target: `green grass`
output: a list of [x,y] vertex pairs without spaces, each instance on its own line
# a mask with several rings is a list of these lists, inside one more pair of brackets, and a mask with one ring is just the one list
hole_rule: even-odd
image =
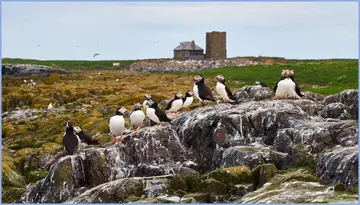
[[[69,60],[49,60],[45,61],[41,60],[26,59],[12,58],[3,58],[2,61],[3,64],[33,64],[40,65],[51,66],[55,68],[60,68],[71,71],[83,71],[106,70],[122,70],[128,68],[128,66],[135,62],[139,61],[137,60],[117,60],[95,61],[85,61],[75,60],[77,61]],[[113,63],[120,63],[120,67],[113,67]]]
[[302,91],[309,91],[325,95],[334,94],[346,89],[358,89],[358,60],[350,59],[335,59],[330,60],[287,60],[289,61],[287,65],[262,65],[239,67],[229,67],[206,70],[196,73],[182,73],[179,75],[192,76],[200,74],[206,78],[206,82],[211,82],[214,77],[218,74],[222,74],[227,79],[229,86],[240,87],[247,85],[253,85],[255,81],[260,81],[269,85],[273,88],[276,83],[280,78],[280,74],[283,69],[292,69],[295,73],[295,79],[300,86]]

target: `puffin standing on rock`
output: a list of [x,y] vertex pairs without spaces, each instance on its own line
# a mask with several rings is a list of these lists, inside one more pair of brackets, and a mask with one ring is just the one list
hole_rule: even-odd
[[216,102],[215,98],[213,97],[211,89],[204,83],[204,77],[200,75],[196,75],[193,79],[194,83],[193,90],[194,95],[198,98],[201,103],[202,107],[204,105],[204,101],[209,101]]
[[225,103],[232,103],[236,102],[236,98],[233,95],[230,89],[225,83],[225,78],[221,75],[217,75],[214,79],[216,82],[217,80],[216,88],[216,92],[220,95],[224,102]]
[[144,99],[145,99],[143,103],[143,107],[144,107],[146,113],[148,107],[149,107],[147,102],[151,99],[152,99],[152,96],[149,94],[145,94]]
[[138,102],[134,104],[134,109],[130,114],[130,123],[133,130],[134,131],[140,127],[145,119],[145,115],[143,111],[141,110],[141,106],[140,102]]
[[297,83],[294,78],[294,71],[292,70],[288,70],[288,76],[295,84],[295,90],[298,96],[300,96],[302,99],[304,96],[305,95],[301,94],[299,85]]
[[296,92],[296,85],[289,77],[289,71],[287,70],[283,70],[281,74],[281,78],[280,79],[277,83],[274,88],[275,98],[281,99],[282,98],[290,98],[301,99],[301,98]]
[[114,144],[116,142],[116,138],[120,137],[120,142],[123,142],[122,136],[124,132],[125,128],[125,121],[124,116],[127,112],[127,110],[123,107],[121,107],[116,110],[116,114],[110,118],[109,126],[111,135],[112,137],[112,141],[110,141]]
[[94,145],[98,144],[98,140],[94,140],[88,135],[84,133],[82,128],[79,126],[75,126],[74,129],[75,132],[78,137],[80,138],[81,142],[83,142],[89,145]]
[[[154,102],[156,102],[156,100],[152,98],[153,97],[149,94],[145,94],[144,99],[145,99],[143,103],[143,105],[145,113],[147,112],[147,107],[148,109],[149,105],[148,101],[151,100]],[[148,118],[148,120],[150,120],[150,125],[152,126],[158,124],[156,123],[155,122]]]
[[78,150],[78,145],[80,144],[80,140],[78,136],[74,133],[73,123],[71,121],[67,121],[66,126],[66,130],[63,138],[62,143],[65,149],[65,151],[71,155]]
[[149,107],[146,112],[147,117],[148,117],[154,122],[160,124],[158,123],[165,122],[171,122],[171,119],[168,118],[165,112],[158,107],[157,102],[155,102],[151,99],[147,102],[149,106]]
[[174,97],[171,101],[169,101],[165,109],[166,112],[170,112],[173,116],[173,113],[175,113],[175,117],[177,117],[177,111],[181,108],[183,104],[182,95],[181,93],[176,93]]
[[186,108],[187,108],[192,104],[193,100],[193,91],[192,93],[189,89],[186,93],[184,98],[182,98],[183,102],[182,108],[184,108],[184,112],[187,112]]

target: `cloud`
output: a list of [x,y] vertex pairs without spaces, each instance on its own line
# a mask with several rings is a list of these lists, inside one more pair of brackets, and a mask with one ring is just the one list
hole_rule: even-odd
[[[209,2],[82,2],[3,2],[3,32],[2,39],[3,55],[19,57],[33,55],[39,58],[81,58],[80,53],[100,50],[111,53],[112,58],[116,58],[117,53],[121,53],[121,57],[130,59],[138,56],[159,57],[172,55],[172,49],[177,46],[180,41],[195,40],[198,45],[205,48],[205,33],[214,30],[227,32],[228,54],[232,56],[253,54],[262,49],[267,51],[268,55],[274,54],[290,55],[295,52],[288,48],[286,52],[279,51],[291,44],[296,46],[296,55],[307,55],[309,46],[320,47],[325,44],[334,47],[322,52],[332,56],[331,50],[342,44],[332,42],[342,42],[346,46],[350,42],[354,44],[353,49],[348,46],[335,48],[344,50],[345,55],[357,56],[358,33],[358,7],[356,2]],[[34,50],[34,45],[43,44],[42,49]],[[78,43],[81,47],[80,51],[71,49]]]

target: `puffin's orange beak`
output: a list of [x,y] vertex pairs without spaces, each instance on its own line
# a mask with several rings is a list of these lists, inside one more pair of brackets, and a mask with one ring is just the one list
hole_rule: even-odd
[[195,77],[192,77],[192,83],[196,82],[195,81]]
[[253,84],[256,85],[256,83]]
[[212,80],[217,81],[217,77],[213,77],[215,78]]

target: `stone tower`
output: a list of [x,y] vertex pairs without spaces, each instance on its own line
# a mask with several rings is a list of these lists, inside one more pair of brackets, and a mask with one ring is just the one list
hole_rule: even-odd
[[207,32],[206,35],[206,58],[213,59],[223,59],[227,58],[226,49],[226,32],[220,32],[215,31],[211,32]]

